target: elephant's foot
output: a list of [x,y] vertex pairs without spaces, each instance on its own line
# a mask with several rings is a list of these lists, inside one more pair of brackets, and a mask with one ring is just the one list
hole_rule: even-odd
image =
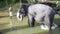
[[52,27],[50,28],[53,30],[58,27],[58,25],[53,23]]
[[[41,25],[41,27],[40,25],[41,29],[45,30],[49,30],[48,26],[46,25]],[[58,27],[57,25],[53,23],[52,27],[50,28],[53,30]]]
[[39,26],[41,27],[41,29],[45,30],[49,30],[48,26],[44,25]]

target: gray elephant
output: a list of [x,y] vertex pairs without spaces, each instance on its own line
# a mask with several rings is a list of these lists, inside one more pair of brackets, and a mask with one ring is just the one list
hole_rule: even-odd
[[[23,6],[18,10],[17,15],[17,17],[20,21],[23,20],[24,12],[27,16],[28,13],[28,23],[29,27],[33,27],[34,25],[34,23],[35,21],[43,24],[43,25],[47,25],[50,30],[53,24],[54,25],[53,21],[54,19],[54,15],[56,14],[60,14],[59,12],[58,12],[60,7],[58,6],[56,5],[58,4],[48,3],[39,3],[41,4],[27,5],[29,6],[25,5],[21,5]],[[23,11],[22,9],[23,7]]]
[[53,24],[54,16],[54,15],[58,13],[51,7],[47,5],[41,4],[34,4],[36,5],[32,5],[28,7],[28,23],[29,27],[34,27],[34,23],[35,21],[43,24],[43,25],[47,25],[50,31]]

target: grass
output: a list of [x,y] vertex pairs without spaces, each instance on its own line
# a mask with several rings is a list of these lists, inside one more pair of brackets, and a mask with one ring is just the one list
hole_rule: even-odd
[[[26,17],[24,17],[24,20],[20,22],[21,21],[17,20],[16,15],[17,10],[19,7],[19,3],[18,3],[14,5],[13,8],[14,12],[13,10],[13,19],[10,19],[9,15],[9,11],[8,10],[0,11],[0,34],[60,34],[60,29],[58,28],[54,30],[51,32],[50,32],[46,30],[43,30],[39,27],[41,26],[37,26],[40,24],[34,23],[36,24],[35,27],[29,28],[28,25],[28,18]],[[59,20],[60,22],[60,17],[57,15],[55,15],[54,21],[56,24],[60,24],[60,23]]]

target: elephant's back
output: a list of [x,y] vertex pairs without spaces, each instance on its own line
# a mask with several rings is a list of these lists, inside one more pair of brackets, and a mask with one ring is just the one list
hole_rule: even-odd
[[[43,14],[45,13],[50,13],[53,9],[49,6],[41,4],[37,4],[29,6],[28,11],[28,13],[34,14],[35,13],[40,14],[44,13]],[[48,12],[48,11],[49,11],[50,12]]]
[[[35,5],[31,5],[31,6],[29,6],[28,10],[32,10],[30,11],[31,12],[31,11],[38,11],[38,12],[41,12],[42,10],[49,10],[52,9],[51,7],[43,4],[35,4]],[[28,11],[28,12],[30,12]]]
[[42,4],[33,4],[35,5],[31,5],[30,4],[29,9],[31,8],[32,9],[45,9],[49,8],[52,9],[50,6]]

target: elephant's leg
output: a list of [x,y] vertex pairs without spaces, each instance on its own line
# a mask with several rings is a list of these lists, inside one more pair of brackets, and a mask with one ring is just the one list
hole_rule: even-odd
[[50,23],[52,27],[53,25],[54,16],[53,16],[51,17],[50,18]]
[[51,30],[51,26],[52,22],[51,24],[49,16],[45,16],[44,20],[44,24],[48,26],[49,30]]
[[28,23],[29,27],[34,27],[34,21],[35,21],[33,16],[32,15],[28,15]]
[[51,29],[55,29],[57,26],[58,25],[54,24],[53,20],[54,22],[54,16],[53,14],[50,18],[50,21]]

